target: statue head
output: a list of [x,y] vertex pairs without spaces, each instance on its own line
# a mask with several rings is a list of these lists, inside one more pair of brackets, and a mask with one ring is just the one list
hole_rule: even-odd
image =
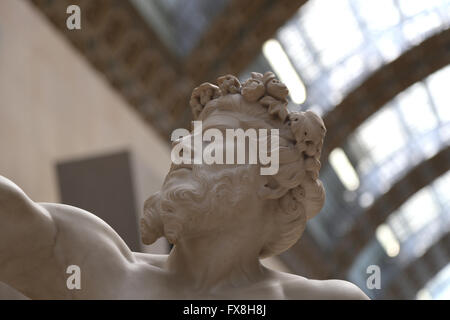
[[[142,241],[149,245],[164,235],[173,245],[182,240],[226,231],[227,227],[248,230],[258,234],[260,258],[281,253],[296,243],[304,231],[307,220],[315,216],[322,208],[325,198],[324,187],[319,179],[320,155],[326,130],[321,118],[310,111],[302,112],[289,112],[287,108],[287,99],[288,91],[285,85],[277,79],[273,73],[269,72],[264,74],[252,73],[251,78],[241,84],[237,78],[231,75],[218,78],[218,86],[208,83],[202,84],[193,91],[190,102],[194,119],[202,122],[203,130],[212,128],[224,132],[228,129],[264,129],[268,130],[277,129],[278,144],[267,143],[269,153],[277,152],[279,165],[277,172],[270,175],[262,175],[260,169],[267,165],[260,162],[235,164],[172,164],[161,190],[146,201],[144,207],[144,216],[141,222]],[[223,148],[228,154],[230,146],[224,142]],[[245,159],[249,159],[249,150],[246,149]],[[203,141],[203,147],[208,147],[208,141]],[[174,144],[184,143],[184,138]],[[198,134],[193,130],[189,136]]]

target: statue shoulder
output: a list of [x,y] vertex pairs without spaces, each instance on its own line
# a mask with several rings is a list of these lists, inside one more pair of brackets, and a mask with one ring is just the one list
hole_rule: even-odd
[[321,280],[323,281],[315,280],[321,285],[319,285],[321,293],[322,293],[327,297],[324,299],[339,300],[369,300],[368,296],[357,286],[349,281],[341,280]]
[[298,299],[321,300],[370,300],[362,290],[352,283],[344,280],[312,280],[302,277],[294,275],[289,275],[281,282],[286,299]]
[[68,249],[75,255],[86,256],[86,252],[93,252],[97,251],[106,253],[113,257],[115,256],[126,259],[124,261],[134,262],[134,257],[130,249],[116,231],[103,220],[91,213],[82,209],[68,205],[53,203],[39,203],[48,211],[52,217],[57,229],[57,236],[56,243],[63,251]]

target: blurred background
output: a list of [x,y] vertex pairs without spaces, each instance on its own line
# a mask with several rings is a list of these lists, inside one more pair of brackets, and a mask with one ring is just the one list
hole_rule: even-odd
[[[294,110],[313,110],[323,117],[328,131],[322,157],[321,177],[327,193],[325,209],[309,223],[302,239],[288,251],[264,262],[271,267],[315,279],[346,279],[355,283],[373,299],[450,299],[450,0],[69,0],[1,0],[0,8],[0,174],[14,181],[35,201],[68,203],[93,212],[113,226],[134,251],[168,253],[169,245],[162,239],[150,247],[140,244],[137,224],[144,200],[159,189],[170,164],[170,134],[175,128],[188,127],[192,119],[188,102],[193,88],[205,81],[214,82],[219,75],[235,74],[242,80],[248,78],[251,71],[274,71],[290,90],[289,109]],[[81,29],[69,29],[67,7],[74,4],[80,7]],[[0,283],[0,298],[20,299],[25,297]],[[368,278],[374,274],[373,265],[381,271],[379,285],[368,285]]]

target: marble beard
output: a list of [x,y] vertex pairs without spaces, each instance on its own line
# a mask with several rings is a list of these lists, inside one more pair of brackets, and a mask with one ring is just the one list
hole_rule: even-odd
[[[268,269],[259,262],[261,258],[278,254],[286,250],[299,240],[308,221],[322,209],[325,197],[324,189],[319,179],[320,155],[326,130],[321,118],[311,112],[288,112],[287,107],[288,90],[270,71],[264,74],[252,73],[251,78],[241,84],[236,77],[229,75],[218,78],[218,86],[206,82],[193,91],[190,103],[195,120],[202,121],[204,128],[231,129],[278,129],[280,143],[270,152],[278,152],[279,168],[274,175],[260,175],[261,164],[172,164],[160,191],[146,200],[140,228],[143,242],[149,245],[162,236],[174,245],[169,255],[155,255],[131,252],[124,242],[104,221],[81,209],[64,205],[33,202],[12,182],[0,176],[0,279],[31,298],[42,299],[268,299],[368,299],[360,289],[348,282],[339,280],[317,281]],[[66,269],[68,264],[77,265],[82,272],[81,290],[70,291],[66,286]],[[39,273],[31,272],[32,267],[38,268]]]

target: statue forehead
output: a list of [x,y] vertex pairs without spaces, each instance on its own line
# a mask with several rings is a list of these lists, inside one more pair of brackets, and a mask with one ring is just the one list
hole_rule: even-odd
[[232,112],[219,110],[215,110],[210,114],[202,121],[202,125],[204,130],[210,128],[219,128],[217,129],[226,128],[234,128],[236,129],[241,127],[241,123],[239,118],[236,112]]
[[248,113],[252,111],[250,110],[259,110],[261,114],[264,114],[265,109],[259,103],[255,102],[249,102],[244,99],[241,94],[229,94],[227,95],[218,97],[209,101],[205,106],[198,119],[199,120],[206,118],[212,111],[217,109],[231,112],[240,113]]
[[242,121],[248,121],[252,122],[259,121],[265,121],[266,110],[258,103],[253,103],[245,101],[240,94],[230,94],[228,95],[219,97],[208,102],[197,121],[202,121],[203,126],[213,127],[215,126],[219,127],[240,128],[242,127]]
[[262,128],[271,129],[279,129],[280,138],[289,140],[294,142],[295,138],[290,128],[286,122],[283,122],[274,115],[270,115],[268,111],[269,107],[260,101],[251,102],[246,99],[240,94],[230,94],[220,95],[208,101],[204,106],[203,110],[198,114],[197,121],[202,121],[203,129],[208,128],[219,128],[217,129],[230,128],[241,129],[246,130],[250,128],[258,129]]

